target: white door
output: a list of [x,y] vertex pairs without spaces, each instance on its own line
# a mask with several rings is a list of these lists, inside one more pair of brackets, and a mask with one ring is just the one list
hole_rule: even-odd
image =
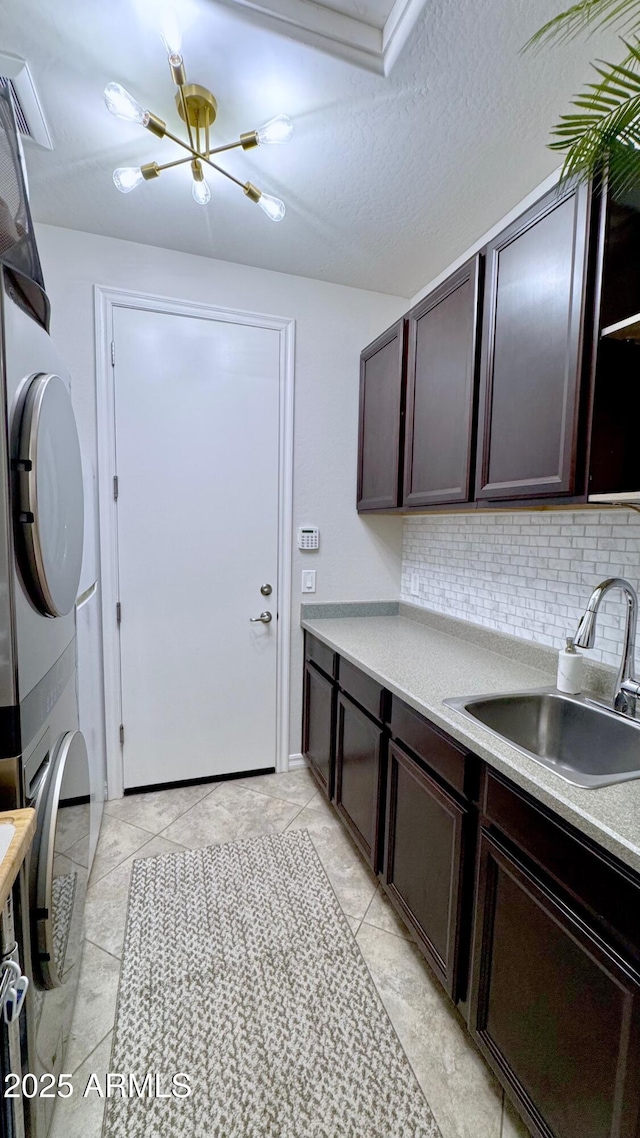
[[[124,787],[131,788],[274,767],[276,750],[276,651],[278,511],[279,339],[278,331],[214,320],[118,307],[114,309],[117,498]],[[271,623],[249,623],[265,610],[273,615]],[[272,586],[271,595],[261,595],[261,586]]]

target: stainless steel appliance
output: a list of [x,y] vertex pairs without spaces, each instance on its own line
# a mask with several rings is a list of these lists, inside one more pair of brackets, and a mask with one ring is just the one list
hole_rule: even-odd
[[[25,967],[32,980],[27,1003],[28,1068],[36,1075],[61,1071],[79,973],[88,860],[90,786],[86,745],[78,727],[75,616],[83,548],[83,491],[80,452],[66,371],[48,335],[48,307],[31,227],[22,163],[10,103],[0,93],[0,806],[33,805],[37,812],[37,831],[25,873],[19,932]],[[36,1098],[24,1103],[26,1129],[32,1138],[45,1138],[55,1100]]]
[[[77,705],[75,681],[75,644],[73,640],[42,688],[42,696],[56,702],[22,756],[23,801],[37,810],[37,830],[28,863],[28,914],[32,985],[28,995],[29,1069],[38,1077],[48,1071],[56,1076],[62,1072],[78,982],[84,934],[83,921],[88,872],[89,803],[84,795],[79,799],[72,794],[81,780],[88,781],[88,757],[84,737],[77,727]],[[30,1122],[32,1138],[43,1138],[48,1133],[54,1101],[34,1098]]]

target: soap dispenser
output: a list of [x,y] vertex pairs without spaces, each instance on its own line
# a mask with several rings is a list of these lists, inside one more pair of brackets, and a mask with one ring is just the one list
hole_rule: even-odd
[[559,652],[557,675],[557,689],[566,694],[578,694],[582,691],[583,681],[584,658],[576,648],[573,638],[567,637],[565,648]]

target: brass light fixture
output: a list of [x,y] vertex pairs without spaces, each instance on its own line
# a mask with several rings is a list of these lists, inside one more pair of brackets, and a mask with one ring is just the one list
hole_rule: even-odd
[[217,116],[217,101],[209,90],[196,84],[187,84],[185,67],[181,51],[181,36],[175,24],[162,36],[167,52],[171,75],[177,87],[176,102],[179,113],[186,126],[188,141],[184,141],[169,131],[164,121],[141,106],[134,97],[118,83],[108,83],[104,93],[106,106],[116,117],[142,125],[158,138],[168,138],[187,152],[187,156],[161,165],[152,161],[139,167],[117,168],[112,179],[121,193],[128,193],[143,182],[155,179],[166,169],[190,163],[192,178],[192,194],[196,202],[206,206],[212,195],[205,179],[203,163],[239,186],[250,200],[259,205],[268,217],[279,222],[285,215],[285,206],[281,200],[263,192],[250,182],[242,182],[212,160],[212,156],[238,148],[248,150],[263,144],[278,144],[288,142],[292,133],[292,122],[286,115],[278,115],[258,129],[241,134],[237,141],[212,148],[210,142],[210,130]]

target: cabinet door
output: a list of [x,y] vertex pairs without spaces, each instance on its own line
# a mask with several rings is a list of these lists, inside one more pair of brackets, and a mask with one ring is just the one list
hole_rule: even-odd
[[480,844],[479,885],[475,923],[470,1029],[488,1062],[500,1076],[532,1132],[541,1138],[637,1138],[639,1131],[640,978],[628,964],[583,922],[567,903],[514,857],[499,840],[483,829]]
[[476,499],[511,499],[571,495],[582,491],[583,472],[577,471],[579,411],[582,370],[582,334],[586,287],[589,215],[589,188],[582,187],[559,194],[555,190],[504,232],[487,248],[480,400]]
[[400,505],[400,482],[404,405],[405,323],[404,318],[372,343],[361,355],[357,506],[360,511],[395,508]]
[[477,256],[413,309],[408,315],[408,347],[403,506],[415,506],[469,501],[471,492],[477,333],[479,260]]
[[303,719],[303,751],[318,782],[328,798],[332,798],[333,788],[335,703],[336,693],[335,685],[317,670],[311,662],[307,661],[305,665],[304,678]]
[[345,695],[339,692],[338,700],[336,751],[335,805],[344,822],[373,869],[377,871],[381,811],[383,810],[382,789],[382,762],[384,737],[381,727]]
[[305,630],[304,638],[305,652],[305,661],[310,661],[326,676],[331,679],[335,679],[337,672],[337,654],[327,645]]
[[414,760],[395,744],[390,743],[388,766],[387,813],[384,883],[388,895],[408,924],[412,927],[427,958],[451,996],[457,1000],[461,906],[463,891],[463,863],[467,810],[442,789]]

